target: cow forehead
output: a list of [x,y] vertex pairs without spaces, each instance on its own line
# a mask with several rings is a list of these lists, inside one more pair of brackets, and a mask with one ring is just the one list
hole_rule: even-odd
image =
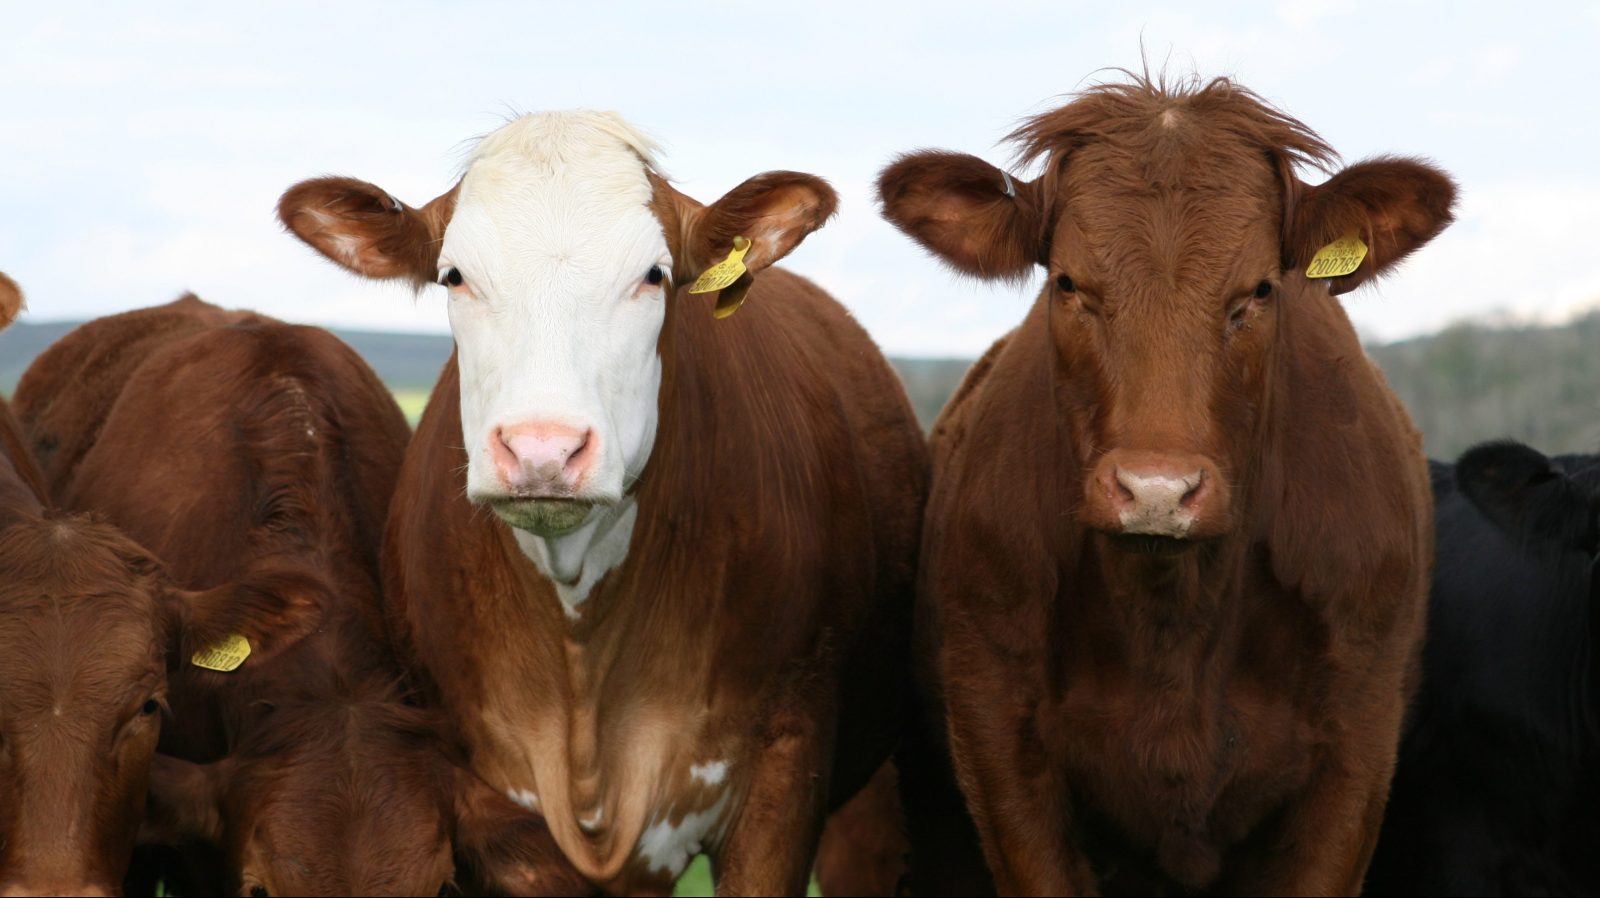
[[508,251],[550,256],[549,261],[599,264],[603,259],[644,251],[638,244],[661,236],[661,227],[649,207],[654,192],[648,174],[654,169],[652,144],[618,117],[606,113],[568,112],[524,116],[486,137],[475,150],[462,181],[452,221],[446,232],[443,251],[452,260],[474,256],[486,263]]
[[1062,181],[1058,209],[1068,226],[1056,228],[1057,239],[1074,255],[1089,255],[1100,279],[1212,288],[1236,278],[1257,278],[1262,273],[1234,271],[1237,262],[1276,261],[1283,201],[1266,158],[1223,177],[1204,155],[1186,163],[1196,171],[1192,180],[1154,180],[1145,169],[1145,161],[1122,154],[1087,155]]

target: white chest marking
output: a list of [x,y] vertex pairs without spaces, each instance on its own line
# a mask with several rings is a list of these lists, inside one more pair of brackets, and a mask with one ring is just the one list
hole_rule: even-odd
[[540,813],[540,802],[538,796],[530,790],[522,789],[507,789],[507,795],[513,802],[534,813]]
[[666,814],[658,815],[655,822],[644,830],[638,842],[638,855],[648,863],[652,870],[661,871],[675,878],[681,874],[692,858],[703,851],[707,837],[720,837],[731,794],[725,789],[716,802],[703,811],[685,815],[678,825],[674,826]]
[[638,512],[636,499],[628,497],[616,506],[605,510],[576,530],[558,537],[546,538],[520,530],[512,531],[523,552],[553,584],[568,618],[576,620],[581,612],[581,606],[596,583],[626,558]]
[[707,786],[714,787],[718,786],[725,780],[728,768],[728,761],[716,761],[700,765],[691,765],[690,772],[692,777]]

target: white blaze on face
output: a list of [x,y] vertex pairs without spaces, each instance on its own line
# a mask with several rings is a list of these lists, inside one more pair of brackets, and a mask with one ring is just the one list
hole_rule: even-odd
[[646,465],[655,437],[661,366],[656,344],[665,318],[666,287],[646,283],[652,266],[671,272],[671,258],[661,224],[650,209],[652,144],[613,114],[561,112],[523,116],[488,136],[477,147],[462,181],[438,260],[441,277],[458,270],[462,284],[450,288],[449,315],[459,354],[462,428],[468,456],[467,494],[474,502],[490,504],[507,522],[547,538],[572,531],[614,506]]

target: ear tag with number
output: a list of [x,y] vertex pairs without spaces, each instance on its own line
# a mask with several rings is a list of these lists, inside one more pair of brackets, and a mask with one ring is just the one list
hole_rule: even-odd
[[700,294],[721,290],[735,283],[747,271],[743,260],[751,245],[750,241],[742,236],[735,236],[733,243],[733,248],[725,259],[703,272],[687,290],[692,294]]
[[1350,274],[1358,269],[1368,253],[1368,247],[1354,231],[1320,249],[1311,260],[1306,269],[1306,278],[1327,278],[1340,277]]
[[194,653],[191,659],[192,664],[198,667],[221,672],[231,672],[241,666],[251,653],[251,647],[247,638],[240,634],[234,633],[217,643]]

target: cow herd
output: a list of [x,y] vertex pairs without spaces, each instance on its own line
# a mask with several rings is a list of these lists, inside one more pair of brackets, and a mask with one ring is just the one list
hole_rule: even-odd
[[[86,323],[37,358],[0,414],[0,894],[662,894],[703,853],[725,894],[803,894],[813,872],[830,894],[1591,893],[1600,885],[1600,658],[1595,658],[1600,460],[1493,442],[1431,469],[1411,420],[1363,349],[1337,297],[1385,273],[1450,223],[1456,186],[1431,163],[1387,156],[1346,166],[1313,131],[1228,79],[1174,83],[1130,75],[1027,120],[1011,136],[1031,181],[959,152],[917,151],[892,161],[877,182],[885,218],[953,269],[976,278],[1044,281],[1027,315],[974,365],[925,438],[894,372],[864,330],[819,286],[773,265],[836,213],[835,191],[808,173],[759,173],[708,204],[682,194],[663,176],[651,141],[616,115],[571,111],[518,117],[477,143],[457,184],[419,207],[355,178],[314,178],[287,189],[277,211],[289,233],[363,278],[444,285],[455,346],[414,435],[373,371],[330,333],[184,299]],[[0,327],[21,309],[17,286],[0,275]]]

